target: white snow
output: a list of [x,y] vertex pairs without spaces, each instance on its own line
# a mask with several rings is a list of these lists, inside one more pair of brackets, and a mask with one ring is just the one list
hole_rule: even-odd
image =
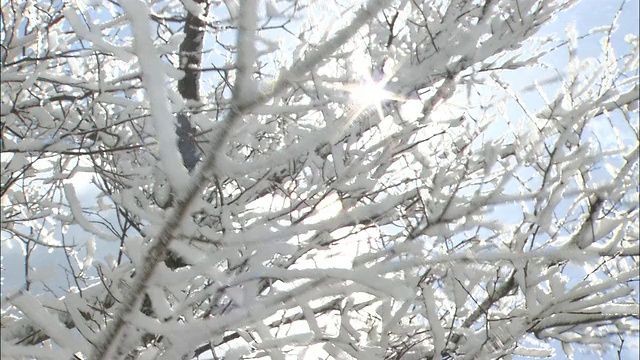
[[195,2],[192,0],[180,0],[187,10],[188,12],[197,17],[201,17],[203,15],[204,11],[204,4],[199,4]]
[[[237,106],[253,100],[259,94],[258,89],[258,84],[254,77],[254,73],[256,66],[256,46],[257,8],[257,0],[246,0],[241,3],[242,8],[240,10],[242,14],[238,19],[238,50],[235,63],[237,70],[233,101]],[[228,7],[233,5],[229,5],[235,0],[227,0]]]
[[151,38],[149,19],[149,10],[146,4],[138,0],[126,0],[121,3],[130,18],[135,39],[134,49],[141,67],[143,83],[150,103],[152,119],[160,150],[160,155],[165,173],[174,191],[179,194],[183,192],[189,182],[190,176],[182,161],[177,143],[177,137],[175,131],[177,123],[175,118],[172,114],[169,97],[167,91],[167,76],[165,72],[166,66],[158,56],[158,52]]
[[62,13],[69,23],[78,37],[92,42],[95,47],[117,56],[126,61],[128,61],[132,58],[131,54],[122,48],[109,43],[104,40],[101,34],[95,33],[91,30],[87,29],[75,10],[70,6],[65,6],[62,11]]
[[265,7],[266,13],[268,17],[278,17],[282,14],[281,13],[278,9],[274,1],[275,0],[265,0]]
[[105,232],[98,229],[87,219],[81,206],[78,198],[76,194],[74,186],[71,182],[64,183],[64,188],[65,196],[71,210],[74,220],[84,229],[90,233],[95,235],[103,239],[107,240],[111,240],[115,241],[118,240],[116,236],[110,233]]
[[[584,135],[580,128],[595,112],[602,127],[636,117],[637,78],[624,80],[618,92],[610,88],[624,55],[608,63],[602,77],[571,73],[595,64],[575,60],[570,71],[532,88],[566,86],[537,110],[524,109],[511,119],[512,106],[492,97],[476,109],[473,93],[497,85],[482,76],[484,72],[503,77],[489,67],[533,65],[540,58],[497,54],[503,50],[518,49],[538,17],[554,9],[551,1],[520,0],[521,15],[505,1],[487,8],[487,18],[476,19],[480,6],[463,13],[454,1],[420,7],[405,0],[371,20],[373,10],[358,11],[355,22],[330,37],[326,27],[301,31],[299,49],[306,49],[289,72],[264,64],[264,47],[280,55],[264,30],[257,39],[255,27],[288,18],[286,4],[272,0],[224,1],[233,18],[217,40],[239,32],[239,46],[223,54],[238,61],[224,70],[237,77],[233,106],[240,107],[242,126],[221,139],[213,173],[222,184],[210,201],[194,200],[169,247],[190,265],[173,271],[155,256],[145,256],[172,212],[157,208],[156,202],[165,203],[190,180],[177,150],[173,112],[184,106],[169,81],[181,75],[159,56],[173,57],[184,37],[175,34],[166,45],[155,46],[145,1],[122,0],[128,16],[103,22],[133,29],[140,68],[106,67],[107,85],[98,87],[94,79],[46,73],[43,66],[30,73],[8,74],[10,80],[28,85],[50,80],[102,92],[96,100],[107,109],[94,118],[97,126],[109,126],[110,115],[140,116],[147,106],[141,92],[121,97],[119,92],[138,76],[142,78],[152,117],[144,120],[143,138],[155,130],[155,139],[140,140],[150,147],[159,144],[160,162],[144,148],[133,156],[123,151],[114,157],[123,181],[110,200],[140,222],[139,237],[132,228],[125,241],[125,263],[117,265],[112,253],[101,263],[98,237],[108,236],[89,211],[112,212],[111,202],[87,205],[76,180],[62,187],[72,214],[46,220],[78,223],[86,244],[72,255],[83,274],[98,267],[105,281],[79,295],[72,292],[61,301],[40,301],[43,309],[24,308],[26,314],[66,329],[58,319],[37,317],[39,309],[54,315],[66,308],[79,333],[100,344],[105,332],[92,334],[99,324],[83,319],[110,291],[118,300],[147,291],[158,319],[133,311],[122,319],[141,330],[163,335],[164,354],[150,346],[139,357],[174,359],[202,344],[236,332],[240,338],[215,350],[229,358],[246,354],[280,359],[326,355],[318,346],[337,357],[381,358],[392,343],[421,335],[423,340],[406,354],[406,358],[440,357],[446,347],[472,358],[493,358],[499,355],[553,356],[553,349],[521,341],[532,326],[557,325],[565,321],[588,320],[594,314],[640,312],[627,284],[637,278],[636,250],[637,222],[618,200],[637,194],[637,146],[631,130],[614,140],[614,151]],[[368,73],[371,66],[385,68],[398,79],[384,87],[409,101],[382,103],[381,117],[374,110],[354,120],[342,115],[373,99],[366,96],[355,101],[334,89],[354,76]],[[3,145],[17,153],[2,155],[7,171],[18,171],[30,161],[28,152],[63,149],[64,141],[28,138],[23,141],[8,138]],[[25,108],[40,124],[57,123],[65,115],[47,104],[40,108],[36,98],[1,108],[7,119],[17,122],[13,109]],[[109,48],[109,29],[94,24],[87,29],[74,10],[66,10],[76,34],[100,52]],[[401,13],[389,48],[373,43],[363,52],[361,35],[383,41],[390,37],[385,23],[396,10]],[[35,195],[27,189],[10,188],[2,204],[17,211]],[[606,197],[607,206],[581,228],[589,211],[585,198],[594,195]],[[197,123],[206,130],[230,129],[234,120],[211,125],[208,108]],[[580,335],[553,329],[538,334],[574,341],[593,341]],[[487,313],[477,305],[500,290],[506,293]],[[156,267],[150,279],[132,283],[131,273],[141,274],[142,264]],[[564,246],[573,234],[582,235],[590,247]],[[351,24],[352,14],[336,9],[336,22]],[[9,347],[2,355],[34,352],[38,349]],[[53,211],[24,209],[25,216],[46,216]],[[57,45],[62,49],[78,41],[67,34]],[[181,2],[193,14],[203,9],[191,0]],[[83,72],[83,59],[74,59],[71,72]],[[585,278],[572,275],[576,263],[584,265]],[[601,89],[582,88],[583,76],[590,85],[607,82]],[[50,273],[38,268],[31,279],[42,280]],[[209,181],[202,171],[190,189]],[[509,276],[516,276],[516,288],[505,288]],[[56,340],[70,346],[69,331]],[[67,120],[75,125],[82,120],[72,112]],[[48,199],[51,206],[65,206],[64,200]],[[221,1],[213,1],[214,11],[225,11]],[[259,64],[263,73],[259,84],[254,78]],[[297,317],[295,323],[283,324],[288,315]],[[468,98],[459,90],[468,84]],[[104,316],[94,317],[102,328]],[[229,109],[228,100],[216,104]]]
[[36,324],[62,348],[67,355],[63,358],[69,358],[74,353],[80,351],[87,353],[90,349],[90,345],[86,340],[74,335],[60,323],[56,317],[49,312],[29,293],[22,293],[11,302],[19,309],[32,321]]

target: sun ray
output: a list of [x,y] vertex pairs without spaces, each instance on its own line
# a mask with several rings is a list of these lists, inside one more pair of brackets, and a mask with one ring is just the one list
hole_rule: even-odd
[[347,111],[340,126],[340,131],[337,131],[335,137],[350,126],[359,117],[365,112],[369,110],[373,107],[380,120],[383,121],[385,117],[383,109],[383,104],[390,101],[403,102],[407,102],[406,98],[386,89],[386,85],[393,79],[397,70],[402,66],[403,62],[394,65],[391,71],[385,71],[381,79],[377,80],[372,77],[371,73],[366,72],[362,75],[360,81],[340,86],[339,90],[343,91],[349,94],[350,100],[347,105]]
[[357,107],[352,116],[351,121],[355,120],[359,116],[366,110],[373,106],[381,121],[384,117],[382,106],[383,102],[391,101],[406,102],[405,98],[399,95],[385,89],[386,85],[393,77],[395,73],[395,69],[389,74],[385,74],[381,80],[377,81],[373,79],[370,73],[365,74],[363,80],[358,83],[345,85],[342,89],[349,93],[352,102]]

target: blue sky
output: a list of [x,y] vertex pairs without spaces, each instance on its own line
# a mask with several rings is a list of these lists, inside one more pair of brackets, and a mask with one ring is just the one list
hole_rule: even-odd
[[[620,7],[623,2],[611,0],[582,0],[569,10],[559,14],[556,20],[542,27],[537,36],[555,34],[560,39],[566,39],[565,30],[569,24],[574,24],[579,36],[588,33],[591,29],[609,25],[613,22]],[[640,11],[639,7],[640,1],[636,0],[631,0],[625,2],[617,22],[617,29],[613,34],[611,41],[618,55],[628,51],[629,45],[625,40],[625,35],[630,33],[638,35],[640,31]],[[635,360],[640,358],[640,354],[638,350],[638,339],[630,338],[625,341],[626,345],[619,355],[616,350],[611,350],[602,355],[576,348],[574,359],[618,359],[618,354],[621,359]],[[588,36],[578,42],[577,55],[581,58],[601,56],[602,51],[601,42],[603,33]],[[561,71],[568,65],[568,53],[567,49],[560,49],[542,60]],[[533,69],[526,72],[530,78],[544,79],[549,77],[549,70]],[[559,343],[555,341],[553,345],[556,351],[555,359],[568,359]],[[530,94],[525,96],[527,103],[543,105],[541,100]],[[581,269],[575,268],[576,275],[582,277]],[[635,141],[634,135],[629,134],[629,141]],[[634,113],[635,121],[638,124],[638,114]],[[514,76],[514,81],[523,78]],[[520,359],[529,359],[526,357],[516,357]]]

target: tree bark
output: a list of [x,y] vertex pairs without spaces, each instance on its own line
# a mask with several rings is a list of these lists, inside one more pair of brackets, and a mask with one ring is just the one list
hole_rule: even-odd
[[184,77],[178,81],[178,90],[183,99],[187,102],[186,108],[177,115],[178,125],[176,132],[178,139],[178,147],[182,157],[184,165],[191,173],[199,161],[199,156],[197,147],[194,140],[195,128],[190,120],[191,109],[200,99],[200,85],[202,53],[206,28],[206,24],[203,19],[209,11],[209,3],[205,0],[194,0],[195,4],[204,5],[204,12],[199,16],[188,11],[184,28],[185,37],[179,48],[179,56],[180,62],[179,67],[184,73]]

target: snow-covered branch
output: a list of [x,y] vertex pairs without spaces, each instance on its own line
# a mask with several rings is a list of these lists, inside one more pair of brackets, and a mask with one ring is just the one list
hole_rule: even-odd
[[[471,1],[376,0],[347,7],[340,1],[202,0],[160,1],[126,0],[97,3],[3,3],[1,32],[2,91],[2,357],[119,359],[256,358],[434,359],[551,356],[560,347],[570,355],[573,346],[605,356],[608,347],[627,352],[629,339],[638,333],[638,114],[638,36],[617,33],[613,25],[546,36],[548,22],[570,8],[574,1],[501,0]],[[581,46],[601,50],[596,59],[582,58]],[[621,5],[610,22],[623,20],[627,8]]]

